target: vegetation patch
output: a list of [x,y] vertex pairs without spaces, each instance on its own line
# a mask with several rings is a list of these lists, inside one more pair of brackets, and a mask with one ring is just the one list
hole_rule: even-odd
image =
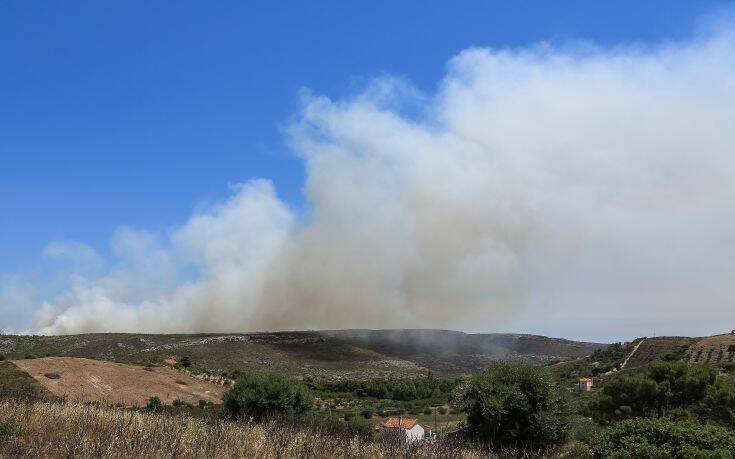
[[3,360],[0,364],[0,398],[9,398],[29,400],[36,400],[51,396],[36,380],[27,373],[19,368],[11,362]]
[[683,458],[715,457],[722,458],[735,456],[735,436],[722,427],[706,425],[691,421],[675,421],[667,419],[631,419],[619,423],[605,430],[592,444],[592,450],[597,457],[614,458]]

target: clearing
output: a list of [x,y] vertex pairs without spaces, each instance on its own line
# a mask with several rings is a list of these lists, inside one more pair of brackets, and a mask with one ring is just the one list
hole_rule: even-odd
[[127,407],[141,407],[146,405],[148,399],[153,396],[158,396],[164,404],[170,404],[177,399],[189,404],[197,404],[199,400],[220,404],[224,388],[198,379],[173,369],[162,367],[146,367],[81,358],[65,357],[49,357],[47,358],[16,360],[12,363],[35,379],[45,390],[56,396],[75,401],[98,401],[102,403],[121,405]]

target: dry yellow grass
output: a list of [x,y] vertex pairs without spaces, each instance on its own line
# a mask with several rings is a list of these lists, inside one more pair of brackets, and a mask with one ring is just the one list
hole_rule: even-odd
[[252,458],[317,457],[371,458],[406,457],[442,458],[449,457],[464,458],[487,457],[477,450],[441,443],[410,446],[391,439],[373,442],[275,423],[251,424],[224,422],[210,422],[188,417],[151,414],[112,408],[73,404],[0,401],[0,419],[10,425],[10,433],[0,436],[0,457],[101,457],[120,458],[141,457],[162,458],[166,457],[205,458],[244,457]]

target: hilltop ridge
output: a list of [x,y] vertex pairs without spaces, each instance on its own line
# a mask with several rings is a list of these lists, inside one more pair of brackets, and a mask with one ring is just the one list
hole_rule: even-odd
[[331,377],[410,377],[430,371],[449,376],[458,376],[480,370],[494,360],[530,361],[541,364],[556,360],[585,356],[598,349],[604,349],[607,344],[581,342],[535,335],[494,333],[490,334],[472,334],[448,330],[407,329],[403,330],[352,330],[296,331],[222,334],[137,334],[105,333],[53,336],[34,336],[0,335],[0,353],[14,359],[36,356],[69,356],[132,363],[156,362],[166,358],[188,356],[195,366],[213,370],[273,371],[302,376]]

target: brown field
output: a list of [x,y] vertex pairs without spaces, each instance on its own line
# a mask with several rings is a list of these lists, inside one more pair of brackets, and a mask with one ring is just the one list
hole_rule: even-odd
[[708,363],[712,365],[735,362],[735,353],[729,350],[729,346],[735,346],[735,334],[724,334],[707,337],[699,340],[692,346],[689,352],[689,362],[700,364]]
[[237,457],[260,458],[309,458],[313,457],[374,458],[414,457],[421,458],[488,458],[521,456],[514,452],[497,456],[455,443],[438,442],[412,445],[388,437],[372,442],[316,429],[272,422],[258,424],[209,421],[182,416],[159,415],[112,408],[58,403],[24,403],[0,401],[0,421],[7,426],[5,433],[0,439],[0,457],[98,457],[121,458],[137,457],[162,458],[224,458]]
[[143,407],[151,396],[158,396],[164,404],[170,404],[177,399],[190,404],[197,404],[199,400],[220,404],[224,388],[195,378],[173,369],[162,367],[146,367],[80,358],[64,357],[50,357],[46,358],[18,360],[11,362],[29,374],[47,391],[53,395],[74,401],[98,401],[107,404],[116,404],[128,407]]

